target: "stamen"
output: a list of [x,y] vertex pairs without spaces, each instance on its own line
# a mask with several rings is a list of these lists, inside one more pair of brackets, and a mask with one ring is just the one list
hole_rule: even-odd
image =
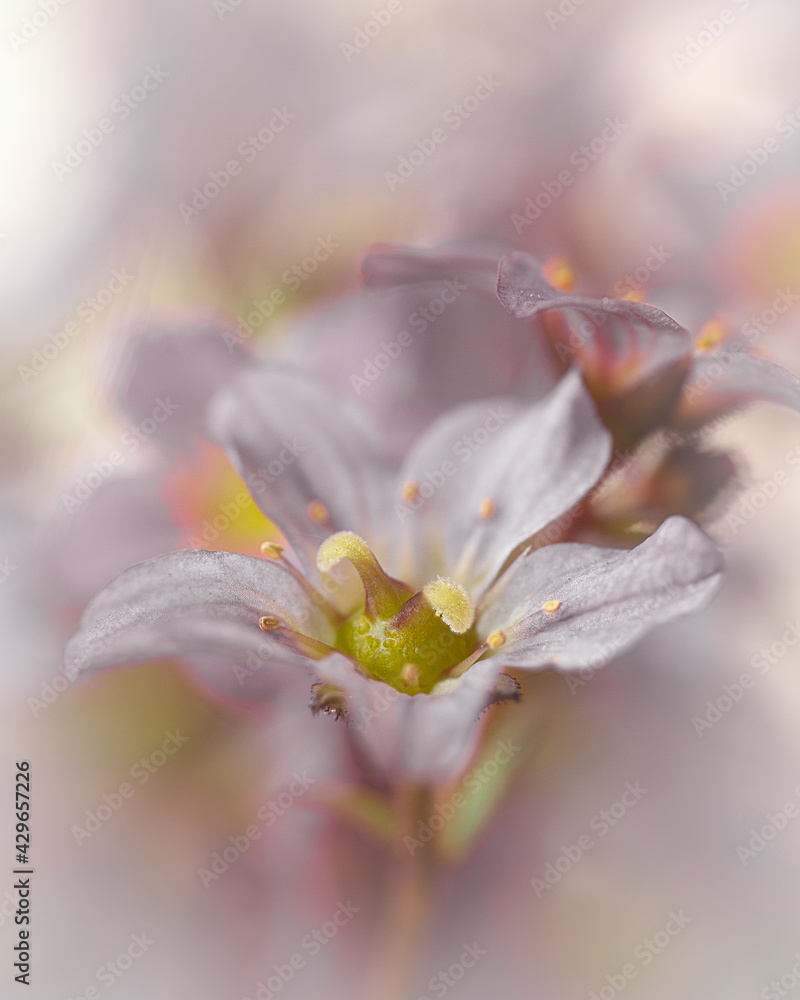
[[442,677],[453,681],[460,677],[478,660],[487,652],[502,647],[507,641],[507,636],[505,632],[498,629],[490,633],[484,642],[480,643],[466,658],[445,672]]
[[547,615],[551,615],[558,611],[562,605],[561,600],[553,599],[543,603],[540,610],[544,611]]
[[260,548],[265,557],[273,559],[281,564],[287,572],[289,572],[308,595],[311,600],[328,618],[336,626],[340,625],[343,617],[330,602],[325,595],[315,588],[297,568],[286,558],[283,546],[272,542],[263,542]]
[[555,256],[544,263],[542,270],[544,276],[550,284],[558,290],[566,293],[572,290],[574,286],[576,278],[575,272],[566,257],[562,256]]
[[484,641],[475,647],[469,655],[449,669],[443,672],[442,676],[442,680],[455,680],[461,677],[478,660],[490,649],[488,641]]
[[489,498],[484,498],[481,502],[479,509],[479,516],[484,519],[488,519],[494,516],[496,509],[494,502]]
[[306,511],[309,518],[316,523],[321,524],[327,524],[330,519],[330,514],[327,507],[321,501],[315,500],[307,505]]
[[269,615],[259,618],[259,627],[264,631],[273,635],[276,640],[289,647],[304,656],[316,659],[322,659],[336,652],[334,648],[318,639],[296,631],[285,624],[277,616]]
[[365,594],[365,613],[370,620],[390,618],[398,611],[411,592],[408,588],[388,576],[380,565],[367,544],[361,537],[350,531],[341,531],[332,535],[323,542],[317,553],[317,567],[321,572],[328,573],[341,561],[347,560],[351,563],[361,579]]
[[471,626],[474,620],[474,608],[467,592],[461,585],[450,579],[440,577],[424,586],[422,593],[434,611],[452,631],[458,634],[466,632]]
[[730,328],[728,322],[716,316],[704,324],[699,333],[696,344],[696,351],[702,353],[716,349],[720,344],[728,335]]
[[623,301],[629,301],[639,303],[644,302],[644,294],[642,290],[630,290],[622,297]]
[[415,482],[411,481],[404,485],[401,491],[401,497],[405,503],[411,503],[417,500],[420,494],[419,489],[419,484]]
[[501,630],[495,630],[487,636],[486,642],[489,648],[494,649],[500,648],[506,643],[507,639],[505,633]]

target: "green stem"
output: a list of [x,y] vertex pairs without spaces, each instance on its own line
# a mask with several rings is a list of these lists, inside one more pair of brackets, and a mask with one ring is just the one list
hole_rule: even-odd
[[420,786],[409,786],[398,791],[398,811],[402,817],[387,895],[387,915],[378,948],[378,957],[372,988],[367,995],[385,1000],[407,1000],[416,970],[420,947],[430,914],[431,892],[435,871],[435,846],[431,843],[416,848],[412,854],[404,842],[405,836],[416,837],[418,820],[428,821],[430,813],[431,794],[428,788]]

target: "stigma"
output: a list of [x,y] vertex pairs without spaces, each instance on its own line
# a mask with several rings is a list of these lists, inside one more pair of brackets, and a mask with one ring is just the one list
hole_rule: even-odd
[[364,612],[370,620],[386,619],[395,614],[412,593],[411,589],[386,574],[364,539],[350,531],[340,531],[328,537],[322,544],[317,552],[316,563],[320,572],[328,574],[344,560],[351,564],[360,578],[365,594]]
[[430,692],[443,673],[469,656],[476,644],[472,629],[476,617],[471,597],[460,583],[444,577],[437,577],[417,591],[386,573],[364,539],[351,531],[340,531],[330,536],[320,545],[315,563],[321,573],[331,573],[343,562],[349,563],[360,579],[364,593],[364,602],[343,623],[337,633],[336,647],[356,659],[371,675],[406,693]]

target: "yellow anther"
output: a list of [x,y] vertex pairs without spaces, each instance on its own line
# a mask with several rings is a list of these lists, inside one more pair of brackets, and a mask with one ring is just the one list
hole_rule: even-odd
[[264,556],[275,559],[281,558],[284,550],[282,546],[276,543],[270,542],[265,542],[260,545],[260,550]]
[[479,516],[484,519],[488,519],[494,516],[496,509],[494,502],[489,498],[484,498],[481,502],[479,508]]
[[419,484],[415,482],[411,481],[404,485],[401,491],[401,498],[407,503],[414,502],[419,496]]
[[730,330],[730,326],[725,320],[718,318],[713,318],[706,323],[699,332],[696,344],[696,351],[703,353],[715,349],[727,336]]
[[264,616],[259,619],[259,627],[266,632],[272,632],[277,630],[280,628],[281,624],[280,620],[275,616]]
[[555,256],[544,263],[542,270],[545,277],[550,284],[558,290],[566,293],[572,290],[574,286],[576,278],[575,272],[566,257],[562,256]]
[[644,301],[644,293],[640,290],[631,290],[622,297],[624,301],[628,301],[640,303]]
[[340,531],[330,536],[321,544],[317,553],[316,561],[318,569],[323,572],[328,572],[337,564],[343,560],[374,562],[374,557],[367,543],[360,536],[350,531]]
[[558,611],[563,603],[559,600],[553,599],[544,602],[540,609],[549,615],[551,615]]
[[491,649],[495,649],[499,648],[505,644],[507,640],[505,633],[501,630],[494,630],[487,636],[486,643]]
[[402,681],[412,686],[418,686],[420,674],[419,669],[415,664],[407,663],[401,668],[400,675]]
[[322,502],[315,500],[307,505],[306,511],[309,518],[316,523],[321,524],[325,524],[329,522],[330,516],[328,509]]
[[466,632],[472,625],[474,618],[474,610],[471,599],[465,589],[456,582],[439,576],[424,587],[422,593],[438,617],[442,619],[452,632],[459,634]]

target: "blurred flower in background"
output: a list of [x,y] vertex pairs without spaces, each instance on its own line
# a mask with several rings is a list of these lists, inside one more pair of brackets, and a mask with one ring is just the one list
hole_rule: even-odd
[[[523,700],[493,707],[481,721],[481,746],[460,776],[422,799],[408,788],[399,798],[416,821],[398,837],[379,787],[354,783],[360,767],[341,720],[309,711],[307,678],[290,679],[265,709],[225,700],[173,661],[117,670],[70,689],[60,668],[62,648],[92,595],[129,565],[171,550],[201,548],[255,556],[280,533],[252,502],[245,481],[201,429],[209,400],[253,361],[301,364],[374,412],[398,462],[436,417],[457,404],[502,395],[539,400],[573,359],[558,356],[560,313],[520,321],[503,308],[484,269],[447,273],[377,271],[371,245],[411,244],[497,262],[508,252],[532,255],[556,291],[661,308],[687,333],[697,374],[712,380],[694,401],[720,400],[712,359],[735,351],[800,372],[800,89],[794,50],[800,12],[777,0],[727,3],[457,1],[280,5],[259,0],[77,2],[13,0],[2,11],[5,149],[0,214],[3,301],[0,538],[0,615],[5,626],[2,682],[6,867],[0,876],[0,934],[8,957],[18,939],[12,853],[13,762],[32,762],[32,996],[254,998],[319,996],[616,997],[790,996],[800,985],[797,973],[798,742],[798,417],[775,407],[705,412],[703,428],[675,427],[581,512],[582,541],[629,547],[673,512],[697,518],[726,555],[725,586],[709,610],[656,632],[600,670],[516,672]],[[641,398],[612,429],[620,436],[642,418]]]

